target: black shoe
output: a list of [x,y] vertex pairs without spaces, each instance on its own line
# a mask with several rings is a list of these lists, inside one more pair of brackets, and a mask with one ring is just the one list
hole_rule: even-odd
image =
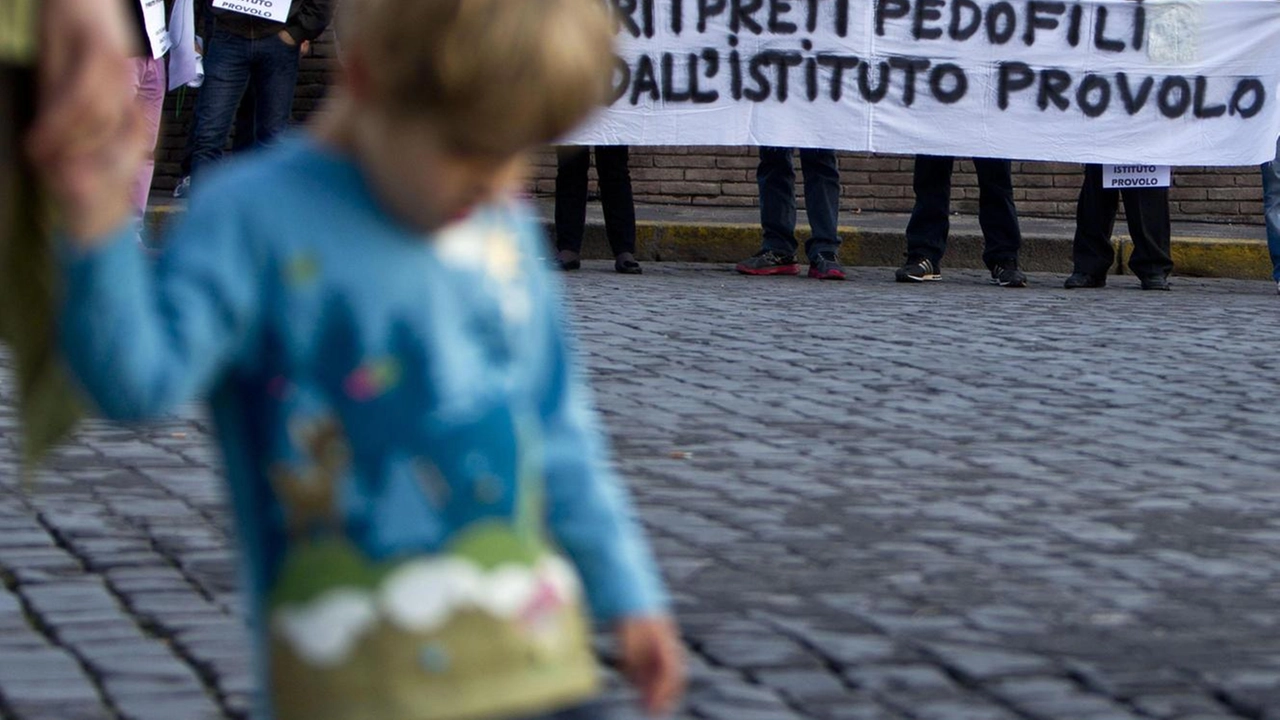
[[1027,281],[1026,275],[1018,269],[1016,260],[1010,260],[990,267],[991,278],[989,282],[1000,287],[1021,288],[1026,287]]
[[844,269],[837,260],[833,252],[823,252],[811,259],[807,277],[824,280],[846,280],[846,275]]
[[941,276],[939,271],[931,260],[923,258],[911,258],[900,268],[895,273],[895,281],[900,282],[923,282],[940,280]]
[[1106,277],[1092,275],[1082,272],[1074,272],[1068,277],[1064,283],[1064,288],[1069,289],[1094,288],[1100,288],[1106,286]]
[[554,259],[555,267],[562,271],[572,271],[580,269],[581,265],[580,260],[580,255],[575,252],[567,250],[560,250]]
[[754,255],[736,264],[736,271],[742,274],[759,276],[778,275],[797,275],[799,271],[799,265],[794,254],[783,255],[769,249],[762,249]]
[[622,274],[642,274],[643,271],[641,265],[636,261],[631,253],[620,253],[615,259],[615,272]]
[[1156,275],[1140,278],[1141,289],[1144,290],[1170,291],[1171,289],[1167,276],[1161,275]]

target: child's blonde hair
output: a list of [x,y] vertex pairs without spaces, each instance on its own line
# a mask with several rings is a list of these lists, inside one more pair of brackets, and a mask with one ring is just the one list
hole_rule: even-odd
[[339,30],[345,52],[357,52],[366,63],[375,101],[395,115],[428,118],[438,129],[447,148],[460,153],[504,156],[553,140],[572,128],[608,96],[613,67],[612,28],[601,0],[343,0]]

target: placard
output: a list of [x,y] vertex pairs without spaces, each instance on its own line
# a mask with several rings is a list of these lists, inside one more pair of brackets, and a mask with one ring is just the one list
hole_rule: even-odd
[[1103,168],[1102,184],[1105,189],[1127,189],[1169,187],[1171,183],[1171,167],[1167,166],[1135,164],[1105,164]]
[[1280,2],[1273,0],[681,0],[609,0],[619,31],[612,106],[569,141],[593,144],[674,145],[766,145],[1076,162],[1223,165],[1254,165],[1272,158],[1280,123]]
[[277,22],[283,22],[287,20],[292,0],[213,0],[213,7],[264,18]]
[[138,0],[141,4],[145,29],[152,56],[157,59],[161,58],[172,48],[172,42],[167,26],[164,0]]

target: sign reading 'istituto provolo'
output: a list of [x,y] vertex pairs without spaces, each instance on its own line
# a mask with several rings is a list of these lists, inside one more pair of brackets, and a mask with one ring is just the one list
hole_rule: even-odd
[[256,16],[278,22],[283,22],[287,20],[292,0],[213,0],[213,7]]
[[805,146],[864,151],[999,157],[1073,162],[1244,165],[1271,159],[1280,125],[1280,2],[1273,0],[650,0],[610,0],[620,30],[612,106],[569,140],[582,143]]

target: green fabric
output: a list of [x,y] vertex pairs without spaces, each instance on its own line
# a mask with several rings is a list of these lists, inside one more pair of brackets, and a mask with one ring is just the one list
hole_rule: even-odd
[[32,118],[35,104],[34,76],[30,70],[0,65],[0,340],[8,346],[16,363],[16,376],[19,392],[19,412],[24,434],[23,447],[24,469],[29,472],[48,450],[68,435],[80,416],[75,393],[58,359],[55,334],[56,284],[54,249],[48,232],[50,211],[22,151],[21,139]]
[[34,54],[36,35],[36,20],[37,0],[4,0],[0,5],[0,62],[19,63],[27,63],[31,61]]

